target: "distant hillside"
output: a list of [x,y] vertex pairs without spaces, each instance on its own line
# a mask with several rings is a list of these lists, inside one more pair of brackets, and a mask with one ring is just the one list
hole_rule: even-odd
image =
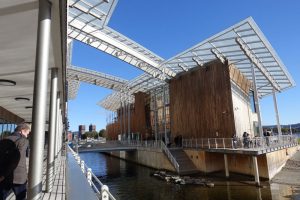
[[[288,133],[290,132],[290,128],[292,129],[292,133],[300,133],[300,123],[296,123],[298,124],[285,125],[281,125],[282,133]],[[275,133],[279,132],[277,130],[277,125],[271,125],[267,126],[263,126],[263,129],[272,129]]]
[[[292,129],[300,129],[300,123],[296,123],[298,124],[285,125],[281,125],[282,128],[290,128],[290,125]],[[267,126],[263,126],[263,128],[275,128],[278,126],[276,125],[271,125]]]

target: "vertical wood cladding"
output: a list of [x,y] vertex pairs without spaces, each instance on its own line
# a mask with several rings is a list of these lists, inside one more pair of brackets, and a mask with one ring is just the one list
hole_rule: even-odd
[[24,122],[24,119],[18,116],[11,112],[0,106],[0,119],[5,120],[5,122],[12,123],[17,123],[15,124],[19,123]]
[[[142,138],[147,138],[151,133],[151,129],[149,121],[147,124],[146,116],[147,108],[146,99],[149,96],[145,93],[139,92],[133,95],[135,95],[135,102],[133,107],[131,104],[130,121],[130,132],[133,133],[140,133]],[[107,134],[109,139],[116,139],[118,138],[118,134],[124,133],[124,127],[125,129],[125,133],[128,133],[128,111],[126,107],[125,118],[124,116],[124,112],[123,108],[122,111],[118,110],[118,114],[117,121],[113,123],[107,125],[106,128]],[[122,126],[122,132],[121,130],[120,126],[121,128]],[[119,119],[122,118],[121,120]],[[125,122],[125,127],[124,125]]]
[[140,133],[142,136],[142,138],[146,138],[151,134],[151,130],[149,126],[149,121],[147,124],[146,117],[146,111],[147,107],[146,100],[147,99],[149,95],[145,93],[139,92],[133,95],[135,95],[134,111],[132,112],[131,123],[133,129],[132,129],[134,133]]
[[236,83],[243,92],[247,95],[249,95],[249,91],[252,86],[252,85],[251,81],[246,78],[235,66],[231,64],[229,67],[229,71],[231,80]]
[[226,137],[231,137],[235,130],[230,81],[229,69],[227,64],[223,64],[217,60],[204,65],[206,67],[198,67],[170,81],[170,106],[171,128],[172,137],[179,135],[181,135],[185,138],[203,138]]

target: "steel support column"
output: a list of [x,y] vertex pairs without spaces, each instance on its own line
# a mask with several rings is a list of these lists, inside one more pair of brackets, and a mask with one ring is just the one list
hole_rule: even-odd
[[47,0],[40,0],[39,3],[38,26],[37,37],[36,55],[35,68],[34,91],[32,118],[32,137],[30,157],[29,167],[28,186],[28,194],[27,199],[33,200],[41,198],[42,190],[43,162],[45,131],[46,112],[47,94],[48,78],[49,58],[50,40],[51,30],[51,3]]
[[[129,99],[130,97],[128,93],[128,100],[127,98],[128,102],[128,134],[130,135],[131,134],[130,131],[131,131],[130,128],[130,109],[131,111],[130,107],[130,103]],[[132,139],[132,138],[131,137],[131,139]]]
[[59,121],[60,105],[60,92],[58,92],[57,101],[56,100],[57,107],[56,116],[56,120],[55,135],[55,163],[56,161],[58,150],[58,139],[59,125]]
[[126,132],[126,98],[124,95],[123,102],[123,118],[124,132],[126,140],[128,140],[128,134]]
[[252,63],[251,69],[252,73],[252,79],[254,95],[254,99],[255,107],[258,119],[259,136],[262,137],[263,137],[263,132],[261,119],[261,115],[260,111],[258,95],[256,81],[255,71],[255,67]]
[[165,87],[166,87],[164,84],[163,89],[163,112],[164,126],[165,144],[168,145],[169,141],[167,134],[166,118],[166,91]]
[[279,117],[278,109],[277,104],[277,100],[275,90],[273,87],[273,99],[275,111],[276,117],[277,126],[278,134],[279,135],[281,136],[282,134],[280,122]]
[[155,125],[154,123],[155,127],[155,139],[156,143],[158,139],[158,132],[157,127],[158,129],[157,124],[157,105],[156,96],[156,92],[154,89],[154,121]]
[[57,68],[53,68],[51,72],[51,89],[50,106],[49,121],[48,140],[47,162],[47,169],[46,186],[46,190],[47,192],[51,192],[53,183],[54,175],[53,171],[54,165],[54,150],[55,144],[54,146],[55,138],[55,128],[56,118],[55,120],[56,114],[56,109],[57,89],[57,84],[58,70]]
[[120,103],[119,114],[120,128],[121,140],[124,140],[123,136],[122,125],[123,127],[122,122],[122,116],[123,118],[122,113],[122,97],[120,93]]

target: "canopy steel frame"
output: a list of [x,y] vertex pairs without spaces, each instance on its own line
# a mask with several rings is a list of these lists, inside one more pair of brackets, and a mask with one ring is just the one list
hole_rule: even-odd
[[88,69],[73,66],[69,66],[67,69],[67,78],[69,86],[69,98],[71,99],[76,97],[79,86],[80,81],[110,89],[118,91],[120,91],[128,81],[124,79],[114,76]]

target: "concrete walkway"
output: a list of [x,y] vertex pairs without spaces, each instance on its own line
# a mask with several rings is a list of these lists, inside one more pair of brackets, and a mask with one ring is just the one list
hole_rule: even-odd
[[299,148],[298,150],[286,163],[286,164],[278,174],[273,178],[271,182],[274,183],[285,184],[289,185],[300,186],[300,153]]

